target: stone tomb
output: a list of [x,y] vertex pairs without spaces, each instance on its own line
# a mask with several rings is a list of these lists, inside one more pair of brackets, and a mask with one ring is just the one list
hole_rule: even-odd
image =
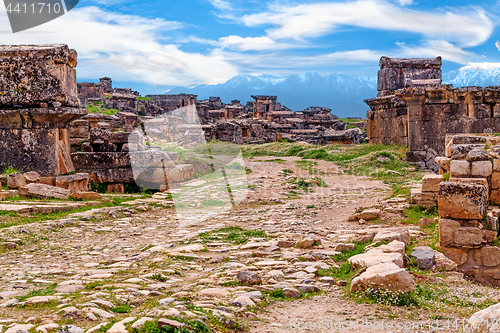
[[80,104],[77,94],[76,73],[74,68],[77,63],[77,52],[69,49],[67,45],[59,44],[53,45],[38,45],[0,46],[0,70],[4,73],[0,77],[0,170],[12,166],[22,171],[36,171],[42,176],[52,176],[69,173],[74,171],[70,156],[70,148],[68,126],[70,122],[86,114],[86,110],[79,108]]
[[434,157],[444,154],[445,144],[445,138],[447,134],[469,133],[493,133],[500,132],[500,87],[467,87],[455,88],[451,85],[441,85],[441,58],[427,59],[394,59],[382,57],[380,61],[380,68],[378,86],[379,92],[377,98],[365,100],[371,110],[367,112],[367,130],[370,143],[375,144],[391,144],[409,147],[407,160],[421,163],[421,166],[437,171],[438,167],[434,164]]

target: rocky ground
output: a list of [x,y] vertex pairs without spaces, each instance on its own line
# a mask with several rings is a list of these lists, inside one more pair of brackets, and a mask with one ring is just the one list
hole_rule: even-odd
[[[437,241],[436,226],[422,227],[408,213],[410,208],[403,197],[389,199],[393,190],[381,181],[361,176],[346,175],[332,162],[318,161],[307,164],[297,157],[254,157],[245,161],[250,189],[245,200],[232,209],[203,220],[192,220],[187,224],[176,215],[172,200],[167,195],[159,193],[149,198],[132,196],[116,201],[119,205],[70,214],[59,219],[11,223],[12,215],[8,215],[10,226],[2,228],[0,236],[4,243],[0,257],[0,322],[4,332],[65,330],[71,332],[157,332],[162,325],[166,331],[191,332],[247,330],[251,332],[321,332],[325,331],[380,332],[385,331],[462,332],[464,323],[471,314],[496,302],[500,297],[498,289],[475,285],[465,281],[460,273],[438,269],[427,272],[414,268],[409,269],[418,285],[410,298],[394,300],[391,295],[349,293],[349,284],[359,270],[349,268],[348,257],[363,252],[381,230],[412,237],[407,249],[417,244],[432,245]],[[377,207],[376,218],[354,219],[352,215],[370,207]],[[381,245],[393,239],[383,239]]]

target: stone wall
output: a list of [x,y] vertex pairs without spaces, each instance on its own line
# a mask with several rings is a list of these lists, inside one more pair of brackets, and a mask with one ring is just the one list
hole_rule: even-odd
[[[367,114],[367,130],[370,143],[375,144],[390,144],[407,146],[411,152],[427,151],[433,149],[439,154],[443,154],[446,134],[471,133],[491,133],[500,132],[500,87],[488,87],[484,88],[476,87],[454,88],[450,85],[441,85],[441,58],[431,59],[391,59],[383,57],[380,62],[379,83],[379,93],[377,98],[366,100],[371,109]],[[418,159],[420,154],[412,154],[414,158]]]
[[500,287],[500,247],[494,246],[498,241],[499,221],[500,209],[490,209],[490,205],[500,205],[500,137],[493,135],[483,134],[465,135],[448,135],[445,140],[445,150],[446,156],[436,158],[436,162],[441,166],[440,175],[426,175],[422,182],[422,189],[412,190],[411,197],[412,202],[421,206],[431,207],[437,204],[440,216],[439,225],[439,244],[441,252],[450,259],[457,263],[459,271],[464,272],[467,278]]

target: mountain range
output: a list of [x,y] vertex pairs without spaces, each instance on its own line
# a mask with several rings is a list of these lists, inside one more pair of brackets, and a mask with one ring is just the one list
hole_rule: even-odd
[[322,76],[316,72],[309,72],[283,77],[268,75],[239,75],[234,77],[222,84],[214,85],[199,85],[191,88],[177,87],[169,90],[167,94],[188,93],[198,95],[198,100],[206,99],[210,96],[220,96],[223,103],[229,103],[233,100],[240,100],[243,105],[248,101],[253,101],[250,95],[278,95],[278,102],[294,111],[300,111],[311,106],[320,106],[332,109],[332,113],[340,117],[349,116],[356,116],[365,117],[368,107],[362,100],[376,96],[377,79],[375,77],[347,75],[338,73]]
[[[320,106],[332,109],[332,113],[340,117],[365,117],[368,106],[364,103],[364,99],[373,98],[377,96],[377,76],[356,76],[336,73],[324,76],[314,72],[308,72],[300,74],[282,77],[270,75],[238,75],[221,84],[215,85],[199,85],[192,87],[169,87],[151,86],[138,87],[134,89],[150,93],[165,93],[169,94],[186,93],[198,95],[198,100],[207,99],[211,96],[219,96],[224,103],[229,103],[233,100],[240,100],[243,105],[248,101],[253,101],[250,95],[278,95],[278,102],[294,111],[299,111],[311,106]],[[481,86],[500,85],[500,68],[492,68],[483,70],[475,70],[471,69],[450,71],[443,73],[443,84],[452,84],[456,87],[469,86]],[[119,86],[130,86],[134,87],[138,84],[125,85],[121,82]]]

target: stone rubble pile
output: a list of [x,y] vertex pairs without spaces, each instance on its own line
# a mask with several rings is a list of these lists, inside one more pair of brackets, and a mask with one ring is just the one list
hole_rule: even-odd
[[439,243],[441,252],[458,266],[458,271],[462,272],[472,280],[496,286],[500,285],[500,247],[496,246],[499,227],[500,210],[490,208],[490,204],[497,206],[500,202],[500,140],[497,136],[490,134],[458,134],[446,136],[446,142],[445,157],[437,157],[436,162],[441,166],[440,175],[428,175],[424,177],[421,189],[411,191],[411,201],[419,205],[429,207],[437,205],[440,217],[439,224]]

